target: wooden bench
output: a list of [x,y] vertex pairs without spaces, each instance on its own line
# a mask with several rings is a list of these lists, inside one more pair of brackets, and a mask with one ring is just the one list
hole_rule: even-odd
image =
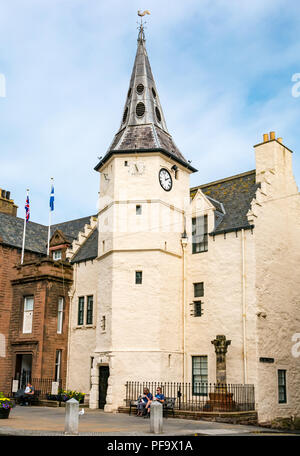
[[40,390],[35,390],[34,395],[30,396],[28,396],[25,398],[17,397],[15,400],[17,404],[26,403],[31,406],[32,404],[37,403],[39,402]]
[[[174,418],[174,410],[176,398],[166,397],[164,402],[163,405],[163,415],[167,418],[169,412],[172,412]],[[136,400],[130,400],[129,405],[129,415],[131,415],[131,411],[133,408],[136,412],[137,409],[138,399]]]

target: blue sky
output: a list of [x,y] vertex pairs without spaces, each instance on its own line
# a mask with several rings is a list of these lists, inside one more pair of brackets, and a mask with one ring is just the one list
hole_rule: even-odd
[[263,134],[274,130],[293,151],[294,175],[300,185],[300,139],[299,135],[300,97],[292,97],[292,76],[300,71],[300,3],[290,0],[194,0],[147,0],[146,4],[133,0],[0,0],[0,74],[4,75],[6,83],[6,97],[0,97],[0,187],[9,190],[19,208],[18,216],[23,217],[26,188],[30,189],[31,221],[47,224],[50,184],[50,176],[55,178],[55,208],[53,223],[77,218],[96,213],[100,177],[93,169],[98,161],[97,157],[104,155],[119,127],[136,50],[137,28],[137,10],[150,9],[151,15],[147,17],[146,46],[169,131],[183,154],[200,171],[191,177],[191,187],[255,168],[253,145],[261,142]]

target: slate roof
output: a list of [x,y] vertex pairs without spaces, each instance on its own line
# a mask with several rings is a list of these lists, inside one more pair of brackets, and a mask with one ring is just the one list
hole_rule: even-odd
[[[10,215],[0,213],[0,240],[4,243],[13,247],[22,248],[22,244],[24,223],[24,219]],[[26,240],[25,249],[34,252],[46,255],[47,249],[48,226],[29,221],[26,227]],[[71,242],[78,236],[79,231],[83,230],[85,224],[90,223],[90,216],[78,219],[69,221],[51,226],[50,232],[52,236],[56,229],[60,229],[64,233],[66,238]]]
[[191,188],[191,196],[194,197],[198,188],[209,198],[209,199],[216,208],[217,216],[217,224],[216,229],[210,234],[216,234],[221,233],[239,228],[250,228],[251,226],[248,221],[247,214],[251,206],[251,202],[255,195],[257,188],[261,185],[256,183],[256,174],[255,170],[250,171],[217,181]]

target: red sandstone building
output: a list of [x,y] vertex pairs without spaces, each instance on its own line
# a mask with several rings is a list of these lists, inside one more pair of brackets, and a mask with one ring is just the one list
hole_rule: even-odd
[[42,379],[60,380],[65,385],[67,362],[68,326],[69,312],[69,298],[68,294],[72,281],[73,267],[65,258],[66,249],[78,235],[90,218],[88,217],[52,226],[51,230],[50,257],[46,256],[47,244],[47,233],[48,227],[32,222],[27,222],[24,262],[20,264],[24,220],[17,217],[17,207],[10,198],[10,193],[0,189],[0,391],[11,392],[12,379],[19,380],[19,386],[29,380],[33,382]]

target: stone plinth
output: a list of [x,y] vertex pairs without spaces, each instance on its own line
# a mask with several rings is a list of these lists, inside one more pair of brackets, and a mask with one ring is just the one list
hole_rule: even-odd
[[163,429],[163,406],[160,402],[156,401],[151,402],[150,417],[150,432],[157,434],[158,433],[162,433]]
[[78,433],[79,410],[79,402],[73,398],[66,402],[65,421],[65,434],[72,435],[77,435]]
[[217,391],[219,392],[209,393],[209,400],[205,405],[204,409],[207,411],[235,411],[236,409],[236,405],[234,401],[233,400],[233,393],[229,393],[224,391]]

